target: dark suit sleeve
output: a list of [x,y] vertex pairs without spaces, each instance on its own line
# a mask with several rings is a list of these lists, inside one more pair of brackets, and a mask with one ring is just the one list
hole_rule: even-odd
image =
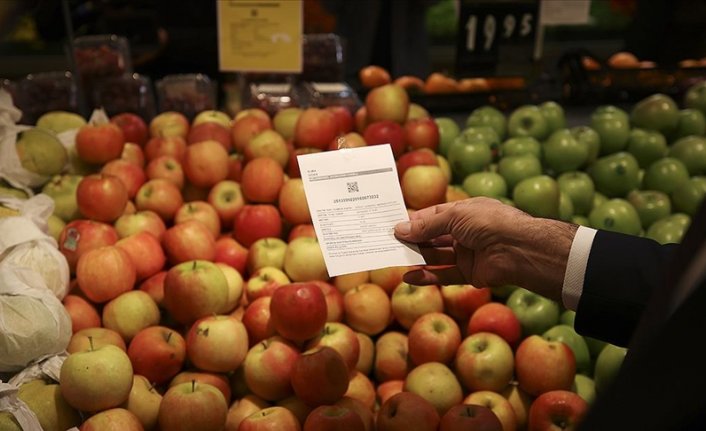
[[594,239],[587,264],[582,293],[578,304],[575,322],[575,327],[578,333],[622,346],[627,346],[648,300],[652,292],[665,281],[669,261],[677,248],[676,244],[662,245],[653,240],[634,236],[605,231],[598,231]]

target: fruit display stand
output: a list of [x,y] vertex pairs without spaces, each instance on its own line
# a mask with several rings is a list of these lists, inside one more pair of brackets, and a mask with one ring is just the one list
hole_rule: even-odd
[[[663,243],[680,241],[706,191],[705,85],[690,88],[682,104],[665,95],[654,95],[629,106],[592,107],[587,119],[568,121],[569,113],[556,101],[541,102],[515,99],[505,105],[481,92],[460,120],[432,114],[434,99],[458,95],[415,95],[396,82],[374,84],[351,106],[289,107],[270,112],[252,106],[231,114],[211,108],[185,112],[171,105],[158,105],[152,118],[121,111],[105,116],[99,111],[89,118],[58,111],[43,113],[36,121],[1,144],[18,155],[12,173],[19,167],[39,176],[37,182],[23,184],[2,164],[0,196],[36,194],[53,199],[53,214],[43,219],[70,274],[62,310],[73,325],[58,381],[51,385],[50,398],[20,386],[17,398],[36,414],[44,429],[121,430],[327,430],[455,430],[477,426],[495,430],[535,429],[558,416],[562,422],[576,424],[618,371],[627,350],[578,335],[573,328],[574,312],[519,286],[409,285],[401,279],[407,267],[389,267],[329,278],[311,220],[295,156],[350,147],[391,143],[405,203],[410,211],[440,203],[481,196],[494,198],[531,214],[651,238]],[[22,430],[12,415],[0,411],[0,430]],[[60,418],[40,415],[39,402],[49,402]],[[21,217],[12,204],[4,204],[0,216]],[[18,367],[2,371],[14,376]]]

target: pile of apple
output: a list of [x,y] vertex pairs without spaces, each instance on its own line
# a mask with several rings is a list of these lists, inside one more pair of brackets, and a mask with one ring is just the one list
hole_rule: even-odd
[[554,102],[518,108],[508,116],[488,106],[473,110],[463,130],[450,118],[431,118],[423,107],[410,103],[405,88],[390,83],[371,90],[362,109],[353,114],[344,108],[287,108],[272,117],[257,109],[243,110],[232,119],[222,112],[204,111],[190,123],[180,112],[163,112],[148,123],[129,113],[117,115],[107,124],[79,124],[72,173],[57,176],[41,189],[56,200],[55,214],[66,223],[57,233],[58,245],[71,267],[73,288],[63,303],[71,316],[74,330],[49,413],[41,416],[44,429],[61,430],[80,425],[81,430],[436,430],[540,430],[577,425],[595,396],[607,387],[620,366],[626,350],[578,335],[573,329],[573,314],[554,302],[516,286],[412,286],[401,281],[406,268],[386,268],[329,278],[310,218],[296,159],[296,155],[366,145],[390,144],[397,163],[402,191],[409,211],[470,196],[491,196],[541,217],[551,217],[636,235],[643,234],[664,242],[679,240],[706,191],[705,85],[691,89],[682,110],[667,96],[656,95],[637,104],[630,113],[613,106],[600,107],[593,113],[590,125],[567,129],[562,108]]

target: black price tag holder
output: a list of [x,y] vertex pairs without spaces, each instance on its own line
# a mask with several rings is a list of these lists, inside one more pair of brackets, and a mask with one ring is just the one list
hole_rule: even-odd
[[541,36],[539,17],[539,0],[461,0],[460,5],[456,52],[456,73],[458,77],[479,76],[527,76],[532,73],[534,63],[538,56],[538,40]]

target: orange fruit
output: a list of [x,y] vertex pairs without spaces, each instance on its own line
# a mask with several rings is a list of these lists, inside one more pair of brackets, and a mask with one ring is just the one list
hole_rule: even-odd
[[465,78],[460,80],[459,81],[458,86],[460,92],[488,92],[491,88],[489,83],[487,79],[483,78]]
[[600,69],[600,65],[593,57],[587,56],[582,56],[581,59],[581,63],[584,69],[592,71],[598,70]]
[[407,75],[403,75],[405,76],[401,76],[394,80],[394,83],[404,88],[408,91],[413,92],[411,91],[416,91],[421,92],[424,88],[424,81],[418,77]]
[[458,84],[456,80],[438,72],[434,72],[427,77],[424,86],[424,91],[429,94],[442,94],[455,93],[459,91]]
[[391,82],[391,78],[389,72],[385,69],[379,66],[374,65],[370,65],[363,68],[359,71],[359,78],[363,86],[367,88],[372,88],[388,84]]
[[608,60],[607,62],[610,67],[617,68],[635,68],[639,67],[639,61],[636,56],[631,53],[622,51],[613,54]]

